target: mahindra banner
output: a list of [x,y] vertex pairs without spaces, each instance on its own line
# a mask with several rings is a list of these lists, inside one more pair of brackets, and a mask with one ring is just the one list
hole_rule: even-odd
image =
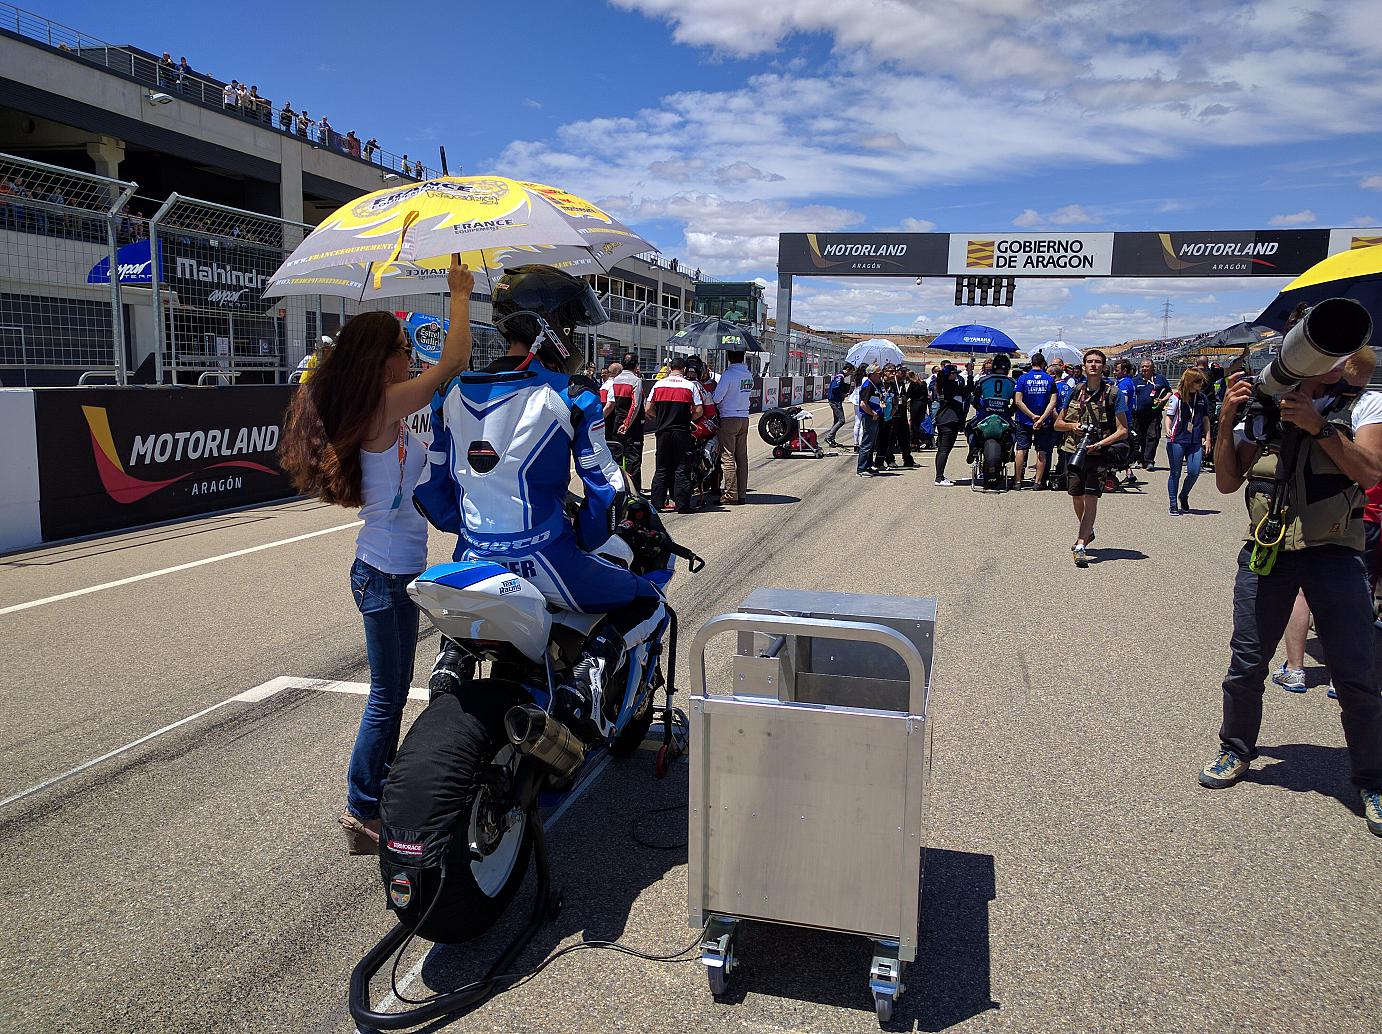
[[991,275],[1021,277],[1153,277],[1265,275],[1296,276],[1329,255],[1382,242],[1382,228],[1347,229],[1061,233],[1022,233],[916,234],[894,233],[818,234],[780,233],[778,272],[791,275],[937,276]]
[[[160,241],[159,256],[162,283],[175,290],[182,305],[206,309],[230,309],[261,313],[280,304],[278,299],[263,300],[262,294],[281,257],[277,250],[232,239],[212,239],[194,235],[179,235],[176,230],[168,230]],[[121,247],[117,253],[118,277],[121,284],[151,286],[153,279],[150,241],[142,240]],[[87,284],[108,284],[110,280],[109,260],[106,256],[88,271]]]
[[55,389],[34,393],[42,535],[46,541],[100,532],[290,497],[296,494],[276,461],[283,417],[295,387],[267,385],[176,390],[119,388]]

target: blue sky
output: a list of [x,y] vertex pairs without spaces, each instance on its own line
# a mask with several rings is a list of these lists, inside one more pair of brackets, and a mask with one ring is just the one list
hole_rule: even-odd
[[[1375,225],[1382,221],[1381,14],[1368,0],[973,0],[797,0],[789,5],[726,0],[530,0],[527,4],[388,5],[359,3],[255,5],[53,3],[41,13],[98,37],[188,57],[194,67],[255,84],[277,103],[285,99],[395,150],[434,159],[439,142],[467,173],[494,171],[553,183],[602,202],[670,255],[721,277],[776,279],[776,233],[785,230],[1156,230]],[[1086,346],[1160,334],[1162,301],[1171,298],[1173,334],[1221,327],[1262,309],[1281,282],[1257,280],[1020,281],[1014,309],[954,309],[951,280],[800,280],[793,317],[828,329],[935,330],[981,317],[1027,345],[1058,336]]]

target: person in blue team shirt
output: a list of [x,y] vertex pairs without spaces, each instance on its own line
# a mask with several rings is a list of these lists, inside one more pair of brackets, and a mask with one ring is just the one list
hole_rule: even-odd
[[1030,370],[1022,374],[1016,381],[1015,448],[1016,482],[1019,488],[1023,485],[1028,452],[1035,441],[1036,452],[1034,489],[1044,489],[1051,447],[1055,444],[1055,433],[1052,422],[1056,402],[1055,381],[1046,369],[1046,358],[1039,352],[1032,357]]
[[[1116,385],[1119,391],[1123,395],[1128,413],[1134,412],[1134,405],[1136,390],[1136,383],[1133,373],[1134,369],[1130,359],[1119,359],[1115,364],[1115,371],[1117,375]],[[1136,484],[1136,480],[1130,465],[1124,483],[1130,485]],[[1136,442],[1133,446],[1133,455],[1138,455]]]
[[847,362],[840,371],[834,374],[830,380],[827,392],[827,400],[830,406],[833,420],[831,426],[824,436],[825,443],[832,447],[839,447],[835,437],[845,422],[844,401],[850,390],[850,382],[854,367]]
[[857,475],[863,477],[872,476],[875,472],[873,465],[873,459],[879,436],[879,431],[883,418],[883,410],[877,386],[866,371],[857,388],[858,403],[856,408],[861,428],[861,433],[857,463]]
[[1170,394],[1170,386],[1166,379],[1155,371],[1154,363],[1150,360],[1143,360],[1140,365],[1139,375],[1135,380],[1131,423],[1138,451],[1134,456],[1149,471],[1154,470],[1157,446],[1161,430],[1161,418],[1166,399]]

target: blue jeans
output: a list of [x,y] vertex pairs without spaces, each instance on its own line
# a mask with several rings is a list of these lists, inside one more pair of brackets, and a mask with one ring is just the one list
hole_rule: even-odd
[[862,473],[870,469],[874,451],[878,440],[881,418],[877,419],[864,415],[861,418],[861,438],[858,455],[857,466],[857,472]]
[[350,569],[350,582],[355,601],[363,617],[366,645],[371,674],[370,690],[349,764],[347,807],[360,820],[378,817],[383,783],[397,751],[403,710],[413,677],[420,613],[405,588],[417,575],[395,575],[382,572],[357,558]]
[[[1203,456],[1202,441],[1190,444],[1167,443],[1169,463],[1168,490],[1170,504],[1174,506],[1180,497],[1188,498],[1190,491],[1201,473]],[[1185,469],[1186,477],[1183,489],[1179,487],[1183,465]]]

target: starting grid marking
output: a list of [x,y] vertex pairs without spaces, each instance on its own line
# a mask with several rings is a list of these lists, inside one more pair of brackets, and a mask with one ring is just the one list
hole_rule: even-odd
[[[281,676],[228,698],[140,737],[100,756],[84,762],[62,773],[1,800],[0,809],[54,786],[104,762],[115,758],[141,745],[235,703],[254,704],[260,703],[287,689],[307,689],[322,692],[367,696],[370,688],[368,684],[335,680]],[[411,687],[408,699],[426,702],[428,698],[426,688]]]

